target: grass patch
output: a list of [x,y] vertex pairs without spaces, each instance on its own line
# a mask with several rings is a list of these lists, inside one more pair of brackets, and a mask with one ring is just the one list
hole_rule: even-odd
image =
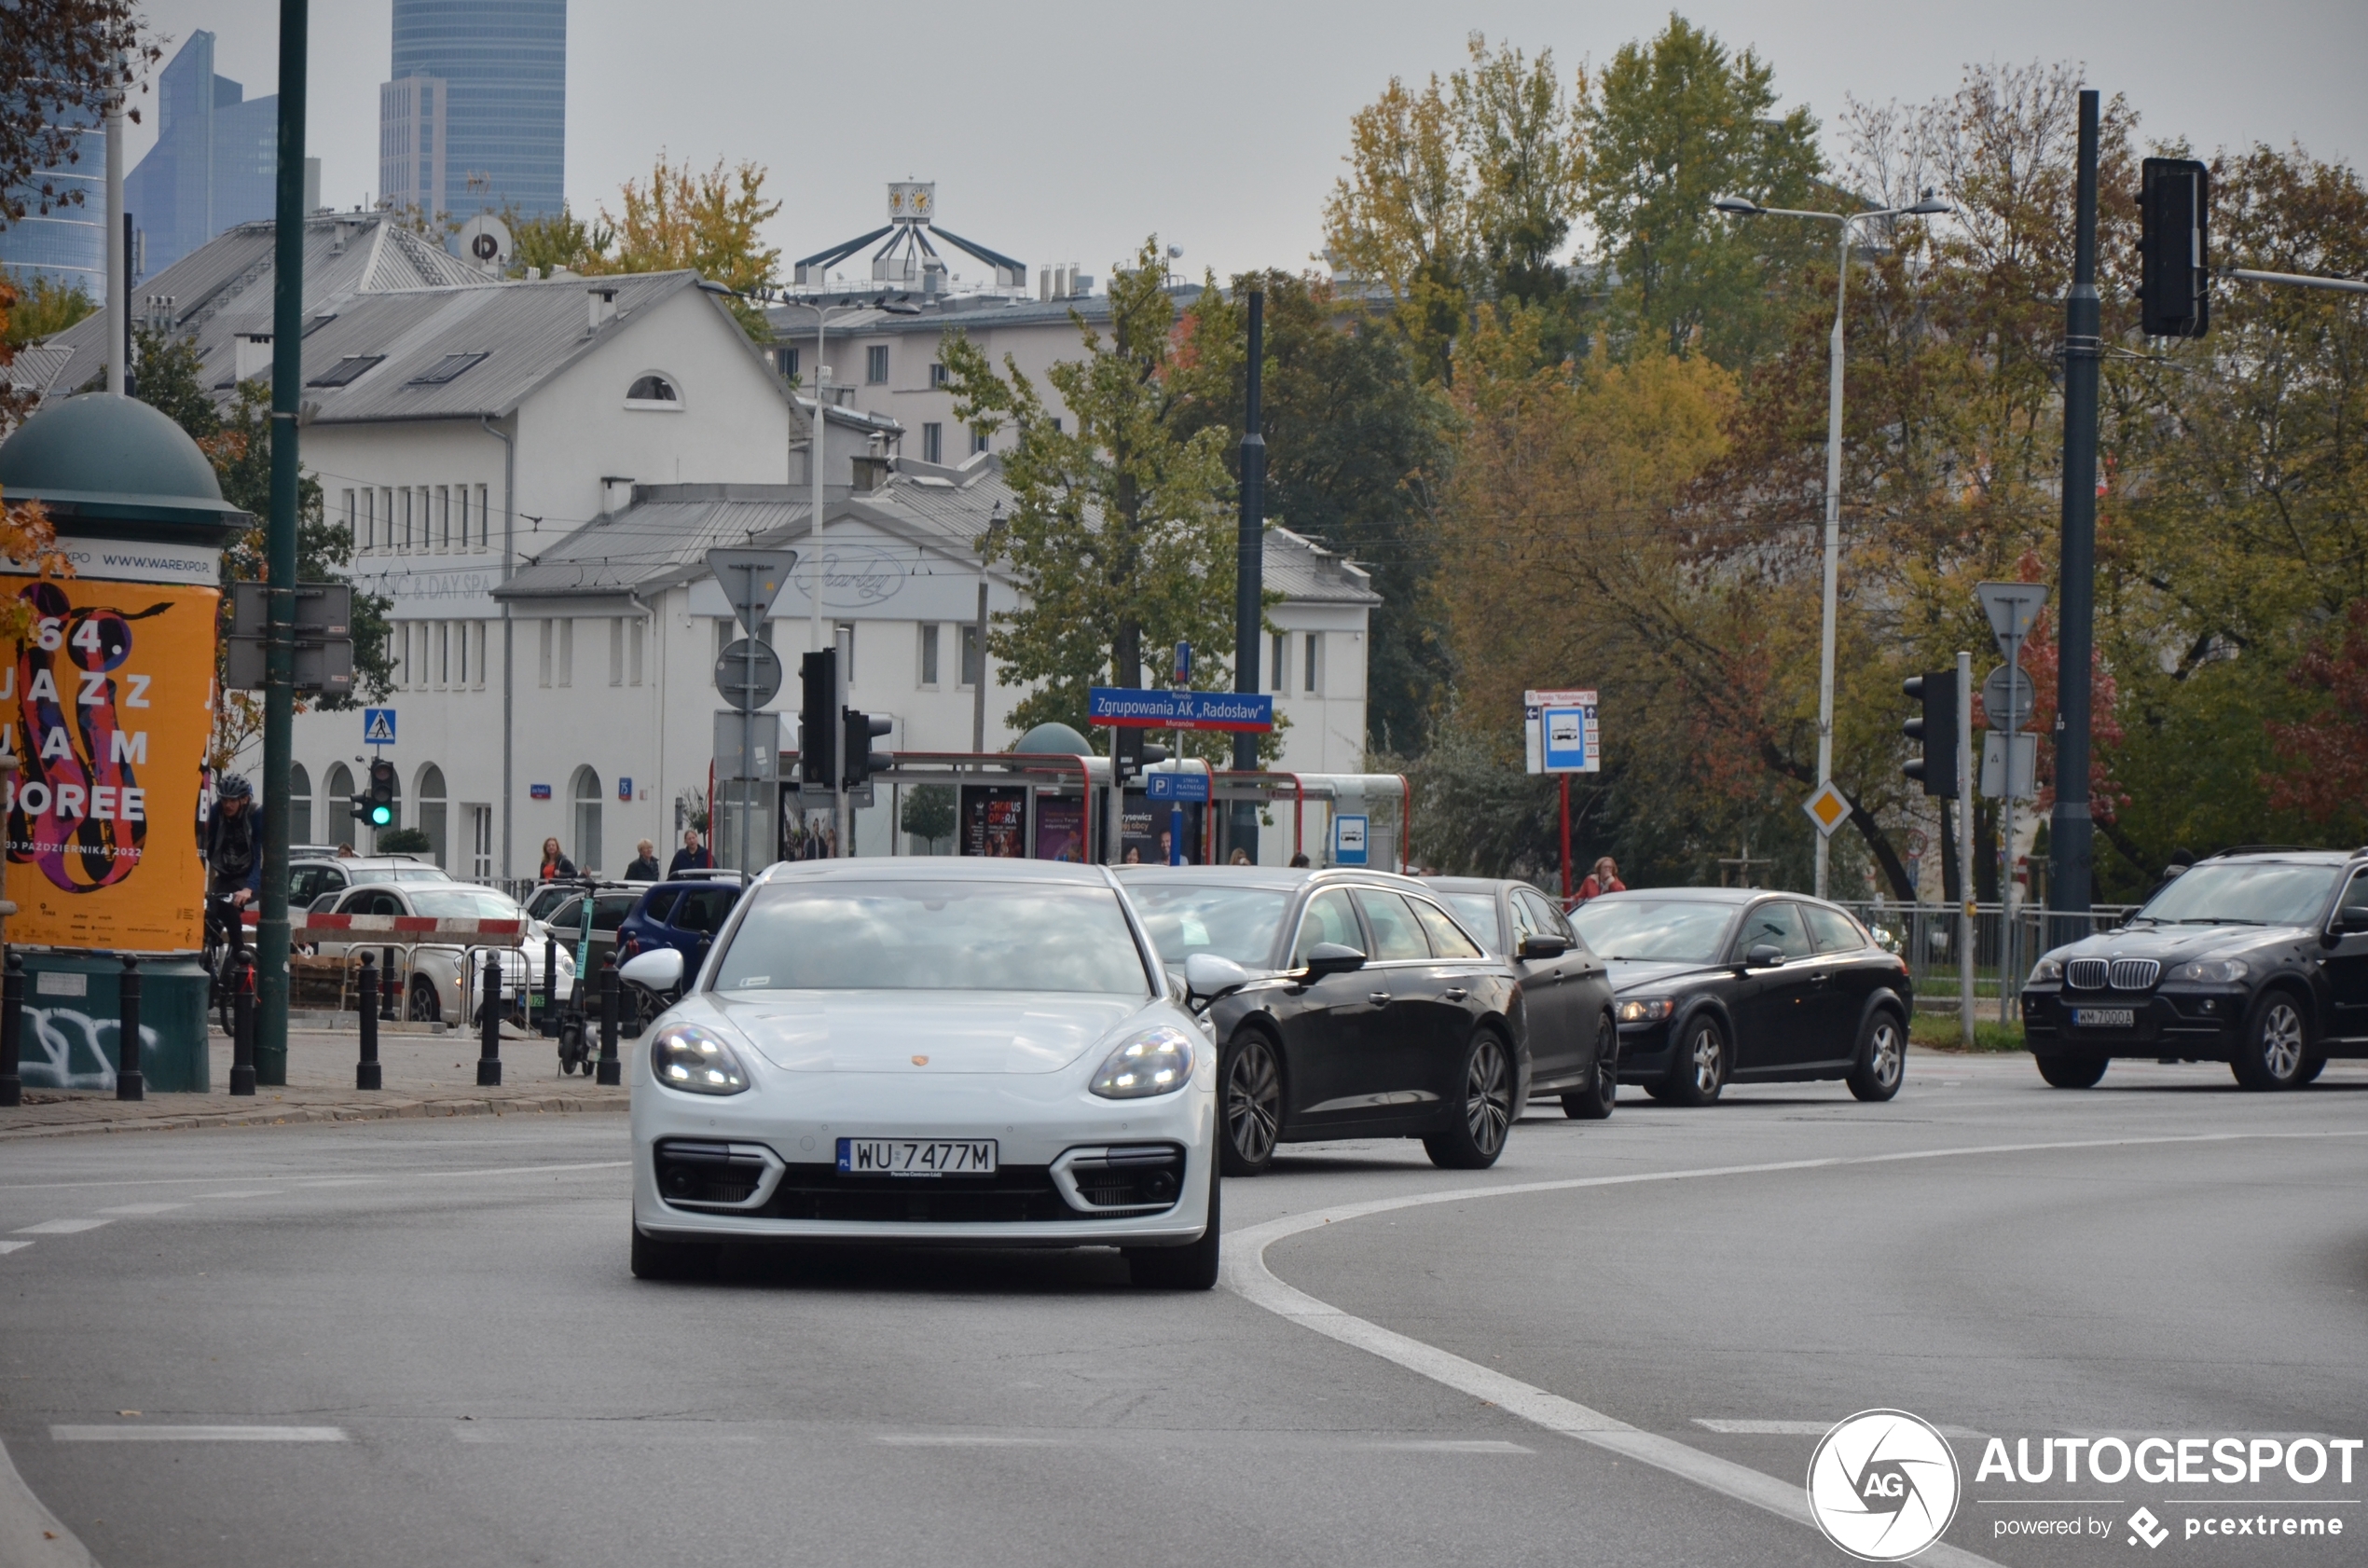
[[[1960,1022],[1957,1013],[1918,1012],[1911,1023],[1910,1043],[1928,1049],[1956,1051],[1969,1049],[1962,1045]],[[2002,1025],[1993,1020],[1976,1019],[1975,1040],[1970,1050],[1976,1052],[1995,1053],[2016,1052],[2025,1050],[2024,1033],[2019,1024]]]

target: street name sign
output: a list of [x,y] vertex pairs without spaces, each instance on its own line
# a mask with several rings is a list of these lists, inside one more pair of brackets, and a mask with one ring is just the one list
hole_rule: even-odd
[[1273,730],[1273,697],[1267,695],[1098,687],[1089,689],[1089,721],[1095,726],[1265,733]]

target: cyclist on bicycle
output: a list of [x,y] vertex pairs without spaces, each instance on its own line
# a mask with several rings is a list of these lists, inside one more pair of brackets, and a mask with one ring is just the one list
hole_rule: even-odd
[[233,932],[232,946],[240,945],[242,909],[259,899],[263,855],[252,786],[242,776],[226,773],[216,783],[214,808],[207,822],[201,845],[207,875],[207,902],[225,918]]

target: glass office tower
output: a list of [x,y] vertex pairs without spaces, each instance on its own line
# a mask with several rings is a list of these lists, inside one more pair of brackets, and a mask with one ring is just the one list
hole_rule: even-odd
[[[158,77],[158,140],[126,178],[126,206],[142,239],[142,272],[159,272],[237,224],[272,218],[276,213],[277,95],[245,100],[241,84],[213,72],[215,34],[197,29]],[[94,199],[103,213],[103,190]]]
[[[563,201],[566,72],[566,0],[392,0],[392,80],[415,77],[434,78],[434,90],[382,93],[381,196],[414,200],[433,193],[434,209],[460,218],[513,206],[524,216],[556,213]],[[401,159],[403,179],[389,181],[387,164]]]
[[[35,172],[23,189],[11,193],[25,205],[25,217],[13,225],[0,218],[0,264],[27,282],[41,277],[62,288],[81,287],[94,301],[103,303],[106,290],[106,195],[104,186],[105,138],[102,130],[84,129],[73,134],[73,159]],[[46,185],[53,191],[48,213],[42,213],[39,191]],[[79,205],[67,199],[70,192],[80,195]]]

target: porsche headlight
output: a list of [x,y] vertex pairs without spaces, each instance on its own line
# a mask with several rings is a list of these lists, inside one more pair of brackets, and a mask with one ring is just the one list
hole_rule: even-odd
[[746,1073],[731,1048],[716,1032],[696,1024],[679,1023],[659,1030],[653,1041],[651,1062],[654,1080],[668,1087],[699,1093],[725,1095],[741,1093],[749,1086]]
[[1653,1022],[1666,1019],[1673,1010],[1674,999],[1668,997],[1652,997],[1625,1000],[1619,1004],[1618,1015],[1621,1023]]
[[2027,983],[2058,983],[2063,980],[2064,963],[2059,957],[2051,956],[2040,959],[2031,970]]
[[1090,1085],[1091,1093],[1102,1097],[1120,1099],[1162,1095],[1181,1089],[1189,1080],[1194,1064],[1194,1044],[1186,1032],[1162,1024],[1139,1031],[1122,1043],[1103,1063]]
[[2196,960],[2184,965],[2175,971],[2174,978],[2182,981],[2210,983],[2233,983],[2243,981],[2250,972],[2248,962],[2240,959],[2222,959],[2218,960]]

